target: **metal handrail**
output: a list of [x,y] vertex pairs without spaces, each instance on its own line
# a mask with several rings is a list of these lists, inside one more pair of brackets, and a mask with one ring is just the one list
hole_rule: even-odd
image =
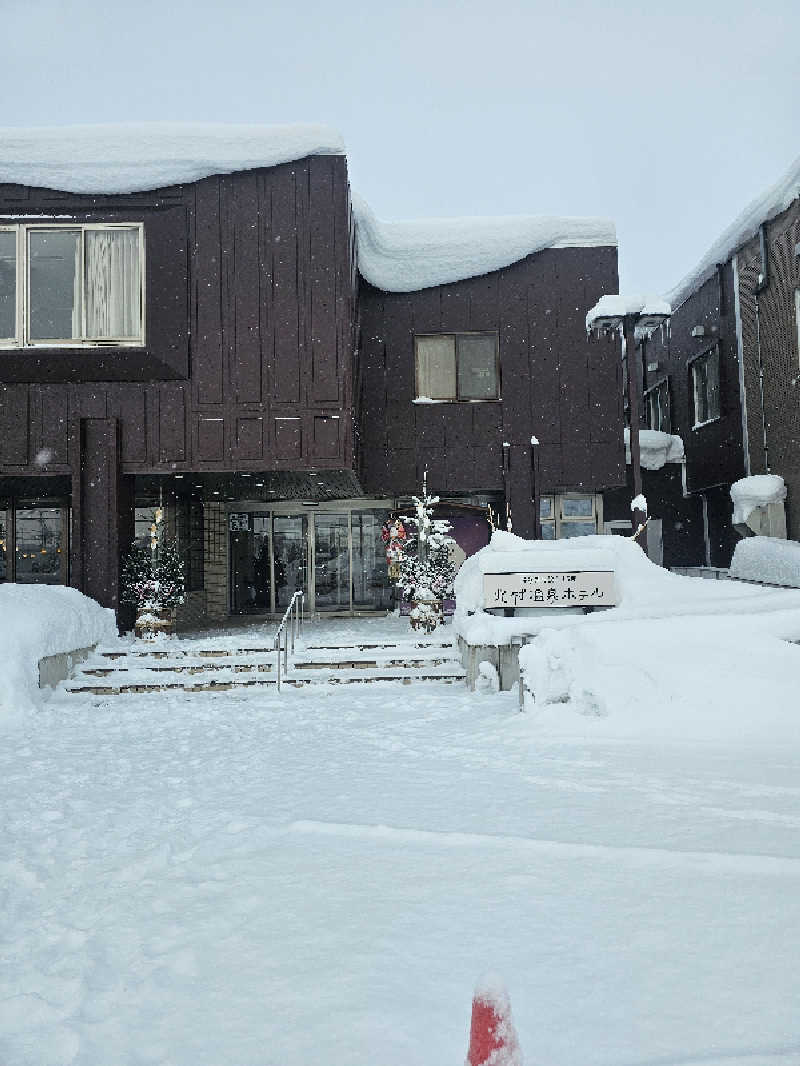
[[283,671],[288,674],[288,659],[290,642],[292,655],[294,655],[296,640],[300,634],[304,621],[304,601],[305,593],[301,590],[297,590],[293,595],[283,617],[273,638],[273,650],[277,651],[277,691],[280,692],[281,686],[281,658],[283,654]]

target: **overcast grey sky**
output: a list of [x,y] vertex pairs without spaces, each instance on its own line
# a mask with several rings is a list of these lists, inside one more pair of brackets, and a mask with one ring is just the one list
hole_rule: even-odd
[[1,124],[18,126],[128,120],[319,121],[338,127],[347,142],[352,183],[383,219],[462,214],[586,214],[612,217],[618,226],[622,287],[663,293],[682,277],[748,202],[776,180],[800,153],[800,0],[621,0],[605,3],[576,0],[400,3],[243,0],[135,0],[0,0],[4,46],[0,76]]

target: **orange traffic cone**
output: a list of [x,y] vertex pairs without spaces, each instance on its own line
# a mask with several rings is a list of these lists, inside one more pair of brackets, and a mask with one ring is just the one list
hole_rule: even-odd
[[478,982],[473,998],[469,1049],[465,1066],[522,1066],[522,1058],[511,1014],[510,1000],[503,981],[493,975],[487,975]]

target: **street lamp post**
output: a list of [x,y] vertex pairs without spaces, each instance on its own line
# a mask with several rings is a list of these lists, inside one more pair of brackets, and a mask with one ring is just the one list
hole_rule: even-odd
[[[640,453],[640,405],[641,399],[636,361],[636,334],[645,337],[671,318],[671,306],[663,301],[635,296],[607,295],[602,297],[587,315],[586,322],[587,332],[600,336],[621,332],[624,341],[627,364],[628,398],[630,417],[629,433],[634,503],[638,503],[643,498]],[[632,508],[632,524],[634,536],[641,529],[639,537],[643,550],[647,551],[646,529],[647,513],[645,508],[639,506]]]

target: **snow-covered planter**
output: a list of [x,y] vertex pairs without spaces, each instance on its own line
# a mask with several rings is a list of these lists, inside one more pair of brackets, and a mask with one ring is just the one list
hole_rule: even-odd
[[777,475],[765,474],[748,476],[732,484],[730,494],[733,505],[732,523],[745,537],[754,534],[767,537],[786,538],[786,527],[784,503],[787,497],[787,490],[783,478]]
[[[65,673],[71,662],[78,661],[88,649],[100,642],[117,639],[115,613],[74,589],[58,586],[8,584],[0,585],[0,617],[14,621],[4,628],[0,664],[0,722],[10,720],[40,706],[42,698],[41,686],[58,681],[58,660],[63,659]],[[44,661],[44,667],[40,678],[40,666]]]
[[771,537],[754,536],[745,538],[737,544],[729,572],[730,576],[738,579],[795,588],[800,588],[800,543]]

